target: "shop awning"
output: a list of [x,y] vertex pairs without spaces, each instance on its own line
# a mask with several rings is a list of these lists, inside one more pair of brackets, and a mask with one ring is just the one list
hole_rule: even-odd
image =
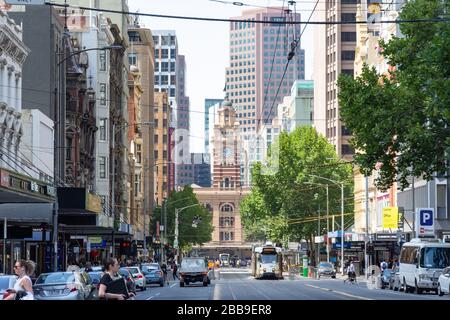
[[[112,236],[113,229],[99,226],[87,225],[59,225],[59,229],[61,233],[65,233],[73,235],[77,235],[98,236]],[[128,233],[124,232],[115,230],[114,235],[115,238],[128,237],[132,236]]]
[[2,203],[0,206],[0,220],[4,220],[5,217],[8,222],[15,222],[28,223],[32,224],[39,223],[39,224],[43,223],[52,224],[52,215],[53,205],[50,203]]

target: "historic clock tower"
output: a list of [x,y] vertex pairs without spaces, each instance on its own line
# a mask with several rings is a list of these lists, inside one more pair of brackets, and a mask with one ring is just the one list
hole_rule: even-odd
[[218,112],[219,114],[219,120],[214,129],[214,133],[212,142],[213,148],[213,164],[214,168],[212,177],[213,183],[211,187],[221,189],[235,189],[241,187],[240,162],[239,151],[239,123],[236,119],[236,113],[230,101],[225,100],[222,104]]

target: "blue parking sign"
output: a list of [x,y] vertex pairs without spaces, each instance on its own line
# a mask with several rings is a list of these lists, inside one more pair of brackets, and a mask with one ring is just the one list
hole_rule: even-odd
[[433,211],[431,210],[424,209],[420,210],[420,225],[423,226],[432,226],[433,224]]

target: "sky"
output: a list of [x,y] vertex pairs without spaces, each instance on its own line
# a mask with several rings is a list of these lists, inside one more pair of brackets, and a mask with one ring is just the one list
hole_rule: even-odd
[[[223,90],[225,83],[225,68],[229,66],[229,22],[219,22],[195,21],[161,18],[146,17],[140,16],[140,26],[154,30],[176,30],[179,54],[185,55],[187,68],[186,95],[190,97],[190,118],[191,152],[203,152],[204,140],[204,98],[217,98],[221,99],[225,96]],[[227,19],[240,15],[243,10],[254,8],[247,6],[237,6],[209,0],[129,0],[130,11],[137,11],[145,13],[221,18]],[[305,51],[306,58],[305,65],[306,79],[312,79],[313,51],[313,26],[307,26],[300,44]],[[307,20],[315,3],[311,0],[297,0],[297,10],[302,16],[302,22]],[[283,0],[240,0],[245,4],[260,6],[283,6]]]

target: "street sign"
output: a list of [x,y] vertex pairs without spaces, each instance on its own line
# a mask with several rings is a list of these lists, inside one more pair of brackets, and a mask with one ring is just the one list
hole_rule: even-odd
[[43,5],[45,4],[45,0],[5,0],[6,3],[12,5]]
[[416,214],[416,230],[418,237],[434,237],[435,233],[434,226],[434,209],[432,208],[418,208]]

